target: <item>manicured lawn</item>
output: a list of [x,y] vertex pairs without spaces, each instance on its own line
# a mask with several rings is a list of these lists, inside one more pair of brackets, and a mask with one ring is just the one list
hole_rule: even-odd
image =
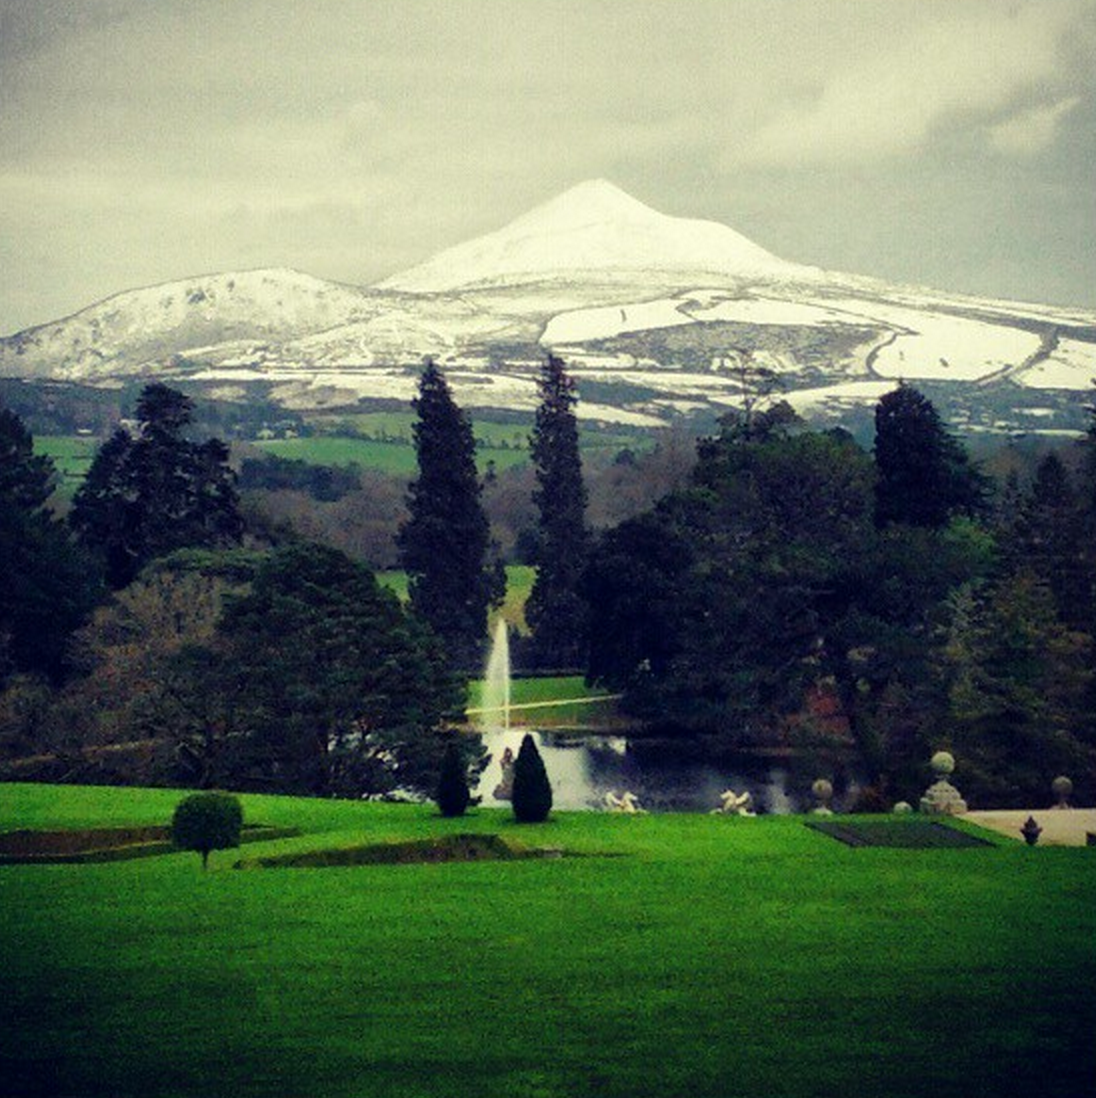
[[[809,829],[798,819],[559,814],[543,826],[521,827],[497,810],[445,822],[426,807],[247,797],[248,821],[303,827],[303,837],[248,848],[248,855],[478,831],[610,857],[437,865],[232,871],[233,852],[215,853],[204,876],[193,853],[105,865],[0,867],[0,1072],[4,1095],[215,1096],[667,1096],[751,1094],[770,1096],[1022,1096],[1087,1094],[1096,1075],[1096,861],[1088,849],[1029,849],[1017,842],[964,850],[853,849]],[[165,822],[180,792],[7,786],[0,788],[0,827]]]

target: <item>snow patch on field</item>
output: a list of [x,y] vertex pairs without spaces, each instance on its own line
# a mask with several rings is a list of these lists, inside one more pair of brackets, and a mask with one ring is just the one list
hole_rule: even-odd
[[1017,328],[935,312],[926,312],[853,299],[838,300],[830,303],[852,315],[863,317],[895,332],[895,340],[878,349],[872,366],[874,374],[884,377],[912,380],[980,380],[1010,367],[1018,366],[1038,351],[1041,341],[1038,334]]
[[1017,374],[1015,379],[1019,384],[1031,388],[1083,389],[1086,385],[1096,380],[1096,344],[1070,339],[1063,339],[1047,359],[1038,362]]

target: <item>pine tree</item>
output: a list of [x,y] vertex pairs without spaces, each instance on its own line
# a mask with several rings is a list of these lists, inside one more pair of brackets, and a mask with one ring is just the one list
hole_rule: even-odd
[[52,461],[46,455],[35,455],[32,436],[18,416],[6,408],[0,408],[0,499],[28,510],[40,510],[53,491],[56,475]]
[[475,464],[475,443],[469,419],[454,401],[444,376],[432,361],[428,361],[420,380],[418,396],[412,405],[418,417],[412,429],[420,473],[407,492],[410,517],[397,535],[401,561],[408,574],[411,608],[444,640],[453,659],[459,666],[474,667],[481,656],[486,639],[488,606],[501,598],[496,569],[489,564],[490,528],[481,501],[481,488]]
[[552,790],[541,756],[531,735],[526,734],[523,738],[514,767],[512,806],[516,820],[524,823],[543,822],[549,815],[553,800]]
[[463,816],[471,800],[471,796],[467,780],[465,763],[458,745],[452,741],[447,744],[442,760],[436,799],[441,816],[450,818]]
[[558,357],[549,355],[539,379],[540,399],[530,444],[538,482],[532,498],[539,512],[539,536],[535,578],[526,607],[526,617],[532,630],[537,657],[542,666],[566,667],[583,666],[586,657],[588,612],[580,587],[591,543],[585,521],[587,496],[583,479],[574,406],[578,400],[575,384]]
[[64,527],[55,520],[45,505],[56,483],[53,463],[46,457],[34,454],[33,439],[18,416],[6,409],[0,409],[0,562],[0,686],[11,671],[39,673],[58,680],[64,670],[67,638],[86,618],[100,595],[98,576],[91,561],[72,544]]
[[1088,624],[1092,581],[1085,559],[1086,538],[1081,506],[1069,472],[1057,454],[1051,452],[1040,461],[1030,491],[1022,501],[1016,521],[1001,536],[1001,554],[1007,568],[1013,572],[1028,570],[1050,586],[1062,622],[1073,628],[1086,628]]
[[875,410],[875,459],[878,478],[876,486],[876,524],[880,529],[895,522],[930,528],[942,528],[954,514],[976,512],[982,508],[986,492],[986,479],[970,462],[965,450],[946,430],[933,404],[917,390],[903,383],[895,390],[882,397]]
[[124,588],[149,561],[179,548],[225,546],[239,542],[242,532],[234,476],[228,465],[228,449],[215,438],[198,445],[183,435],[192,420],[193,404],[187,396],[158,383],[144,388],[136,408],[140,429],[136,438],[119,429],[99,450],[81,489],[77,492],[69,521],[82,543],[102,556],[111,587]]

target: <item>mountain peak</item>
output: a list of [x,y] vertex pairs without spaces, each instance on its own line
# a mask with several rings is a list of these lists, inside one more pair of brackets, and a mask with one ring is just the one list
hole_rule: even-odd
[[581,182],[535,208],[518,220],[548,220],[573,221],[581,224],[595,221],[632,220],[639,218],[659,218],[663,216],[606,179],[598,178]]
[[583,181],[523,214],[501,229],[440,252],[419,266],[383,281],[379,287],[416,292],[442,292],[480,285],[521,282],[547,278],[579,278],[622,272],[692,275],[708,274],[729,277],[784,275],[803,270],[781,260],[727,226],[715,222],[673,217],[658,212],[603,178]]

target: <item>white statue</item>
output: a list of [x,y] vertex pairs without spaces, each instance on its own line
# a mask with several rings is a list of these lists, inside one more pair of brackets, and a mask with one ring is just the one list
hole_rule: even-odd
[[638,798],[628,790],[618,797],[611,791],[607,791],[604,798],[606,809],[610,811],[631,814],[644,814],[645,810],[639,807]]
[[751,807],[752,797],[749,791],[739,794],[729,789],[720,794],[721,804],[719,808],[713,810],[711,814],[723,814],[745,816],[754,816],[755,814]]

